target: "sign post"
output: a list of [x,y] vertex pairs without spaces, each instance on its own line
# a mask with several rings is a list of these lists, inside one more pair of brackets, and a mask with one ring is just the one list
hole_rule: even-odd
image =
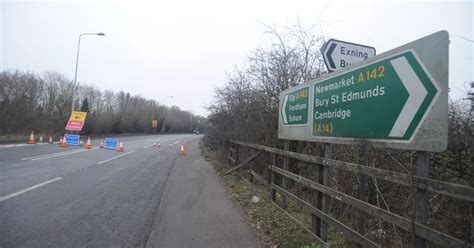
[[[282,92],[280,96],[280,109],[278,138],[284,139],[346,144],[359,144],[366,143],[372,146],[425,151],[443,151],[447,145],[448,95],[448,55],[449,37],[447,31],[441,31],[369,59],[349,68],[344,68],[312,81]],[[308,97],[300,92],[308,92]],[[328,43],[326,50],[333,43]]]

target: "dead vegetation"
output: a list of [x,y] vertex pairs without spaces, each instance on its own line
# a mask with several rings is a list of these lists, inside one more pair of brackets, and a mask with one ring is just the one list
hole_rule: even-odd
[[[214,150],[222,155],[227,152],[228,140],[232,139],[274,147],[282,148],[282,142],[277,139],[278,107],[278,96],[281,91],[304,82],[315,79],[325,73],[319,48],[324,38],[315,32],[315,28],[305,29],[299,25],[277,30],[268,26],[269,47],[258,49],[249,56],[247,66],[235,70],[229,77],[223,87],[216,89],[214,102],[209,108],[210,112],[209,121],[210,128],[207,133],[214,141]],[[474,187],[474,155],[472,151],[474,144],[474,129],[472,113],[462,101],[451,102],[449,110],[449,148],[443,153],[430,153],[430,178]],[[428,226],[469,242],[471,233],[471,203],[432,193],[430,197]],[[373,178],[369,178],[369,186],[368,203],[390,211],[410,219],[414,217],[414,190],[410,187],[394,184]],[[416,174],[416,153],[411,151],[369,148],[369,166],[412,175]],[[402,247],[412,246],[414,236],[392,225],[374,218],[368,218],[366,236],[385,246]],[[360,179],[357,174],[341,170],[331,169],[331,187],[349,195],[358,196]],[[362,159],[361,146],[333,145],[333,159],[358,163]],[[356,211],[347,205],[336,202],[331,202],[329,213],[353,228],[356,222]],[[292,141],[290,151],[321,156],[323,150],[323,144]],[[290,171],[302,175],[309,179],[315,179],[316,175],[315,168],[302,162],[290,161]],[[311,202],[314,195],[312,191],[290,181],[289,188],[291,192]],[[253,169],[263,177],[267,177],[264,167],[272,162],[268,155],[254,161]],[[330,245],[343,247],[349,244],[333,238]],[[241,152],[243,159],[250,157],[251,151]]]

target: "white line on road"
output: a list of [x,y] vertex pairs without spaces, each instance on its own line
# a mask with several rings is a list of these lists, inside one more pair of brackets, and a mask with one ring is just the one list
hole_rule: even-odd
[[64,179],[62,177],[58,177],[38,184],[32,186],[16,192],[2,197],[0,197],[0,202],[2,202],[8,199],[12,198],[30,191],[35,189],[46,185],[56,181]]
[[80,149],[75,149],[73,150],[72,150],[60,152],[48,154],[39,155],[30,157],[23,158],[20,160],[27,160],[43,157],[52,156],[50,155],[65,154],[74,153],[78,150]]
[[38,145],[46,145],[50,143],[37,143],[35,144],[12,144],[0,145],[0,148],[4,148],[21,147],[30,146],[32,147]]
[[56,157],[68,155],[84,152],[94,150],[100,149],[97,146],[96,148],[88,149],[77,149],[68,153],[54,154],[49,155],[31,159],[33,161],[45,159]]
[[152,145],[149,145],[141,148],[144,149],[149,148],[150,147],[154,145],[155,144],[150,144]]
[[108,159],[97,163],[99,165],[110,161],[121,157],[132,153],[136,151],[131,151],[114,157]]

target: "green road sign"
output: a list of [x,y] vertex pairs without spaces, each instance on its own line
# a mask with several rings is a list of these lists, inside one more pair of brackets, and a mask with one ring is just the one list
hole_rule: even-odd
[[377,147],[437,152],[444,151],[448,143],[448,104],[449,74],[449,34],[445,31],[440,31],[369,58],[362,62],[324,75],[314,80],[281,92],[279,96],[279,111],[278,138],[282,139],[353,145],[362,143]]
[[313,136],[341,137],[348,138],[375,139],[410,140],[432,104],[440,90],[438,85],[430,77],[418,60],[413,52],[409,50],[403,52],[363,66],[323,81],[313,84]]
[[308,124],[309,102],[309,87],[305,87],[288,93],[284,96],[283,105],[281,110],[283,125],[304,125]]

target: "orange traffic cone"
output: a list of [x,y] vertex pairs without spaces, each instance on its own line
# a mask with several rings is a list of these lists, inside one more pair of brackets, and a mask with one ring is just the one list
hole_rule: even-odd
[[34,136],[34,132],[32,131],[30,135],[29,140],[28,139],[27,144],[36,144]]
[[181,144],[180,147],[179,155],[186,155],[186,152],[184,148],[183,144]]
[[124,147],[123,142],[120,142],[119,145],[118,149],[117,147],[117,152],[124,152]]
[[104,148],[104,143],[102,141],[100,144],[100,148]]
[[90,136],[88,136],[88,138],[85,148],[87,149],[91,149],[92,148],[91,143]]
[[80,139],[79,144],[81,146],[83,146],[83,141],[84,140]]
[[43,143],[43,136],[40,136],[39,143]]
[[158,147],[162,146],[161,145],[158,141]]
[[65,148],[69,146],[67,145],[65,135],[62,139],[62,141],[60,141],[59,147],[62,147]]
[[154,142],[153,147],[157,147],[157,142]]
[[52,136],[50,136],[48,143],[51,144],[53,144]]

